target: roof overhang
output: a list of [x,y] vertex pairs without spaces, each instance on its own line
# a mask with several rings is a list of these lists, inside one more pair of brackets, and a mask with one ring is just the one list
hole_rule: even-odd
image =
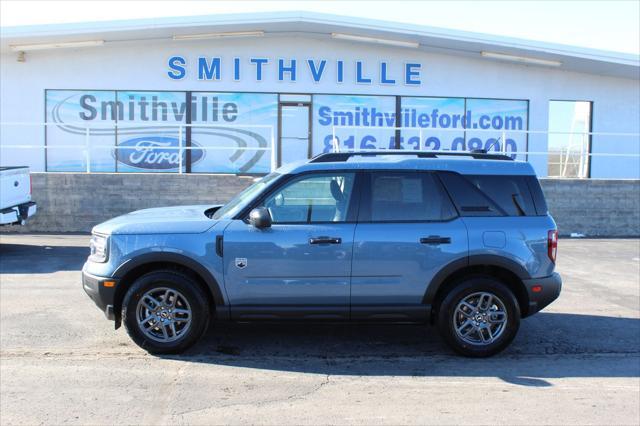
[[75,47],[70,42],[93,42],[94,46],[149,40],[166,40],[177,43],[185,41],[173,41],[174,37],[197,34],[261,32],[265,37],[284,36],[294,34],[312,38],[329,39],[336,33],[384,40],[397,41],[397,48],[414,49],[430,52],[470,57],[490,61],[505,60],[529,66],[552,66],[557,69],[640,80],[640,56],[636,55],[505,37],[454,30],[399,23],[306,12],[281,12],[277,13],[241,14],[151,19],[37,26],[5,27],[1,29],[0,51],[4,53],[17,50],[16,46],[45,44],[50,46],[61,43],[70,43],[61,47]]

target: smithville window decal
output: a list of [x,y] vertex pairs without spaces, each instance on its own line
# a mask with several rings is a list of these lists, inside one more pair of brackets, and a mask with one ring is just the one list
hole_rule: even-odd
[[[48,90],[46,95],[47,122],[58,124],[47,129],[47,171],[86,171],[85,158],[81,150],[64,148],[63,145],[85,145],[86,127],[90,127],[91,170],[98,172],[177,172],[181,161],[185,172],[187,158],[186,149],[180,160],[177,147],[186,145],[186,126],[180,133],[179,126],[187,123],[187,92],[96,91]],[[199,93],[192,93],[189,107],[191,127],[191,172],[242,173],[268,174],[270,168],[269,146],[277,125],[277,95],[252,93]],[[98,148],[115,145],[122,148]]]

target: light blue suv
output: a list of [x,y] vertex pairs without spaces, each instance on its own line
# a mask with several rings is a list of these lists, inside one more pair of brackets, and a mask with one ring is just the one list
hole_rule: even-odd
[[481,153],[390,152],[324,153],[304,163],[285,166],[257,181],[225,205],[157,208],[132,212],[94,227],[90,256],[83,269],[83,288],[118,328],[122,322],[135,343],[153,353],[178,353],[193,345],[204,333],[210,321],[341,321],[416,322],[436,324],[448,345],[466,356],[490,356],[505,348],[516,335],[521,319],[539,311],[560,296],[561,278],[554,272],[558,233],[531,165],[504,156]]

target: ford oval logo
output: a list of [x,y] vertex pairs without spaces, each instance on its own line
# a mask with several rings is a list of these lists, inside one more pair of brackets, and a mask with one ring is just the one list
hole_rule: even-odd
[[[115,156],[118,161],[129,166],[141,169],[164,170],[177,169],[180,164],[179,154],[178,145],[178,138],[174,137],[156,136],[148,136],[130,139],[119,143],[119,147],[126,147],[115,150]],[[191,163],[195,164],[204,158],[204,150],[200,149],[191,149]],[[186,150],[182,150],[182,165],[186,164]],[[192,146],[199,147],[200,145],[192,141]]]

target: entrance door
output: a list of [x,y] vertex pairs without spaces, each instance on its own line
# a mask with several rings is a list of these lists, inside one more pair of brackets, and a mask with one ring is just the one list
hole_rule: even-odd
[[279,107],[280,121],[280,139],[278,161],[278,166],[292,162],[310,158],[311,153],[310,140],[310,105],[306,103],[280,103]]

